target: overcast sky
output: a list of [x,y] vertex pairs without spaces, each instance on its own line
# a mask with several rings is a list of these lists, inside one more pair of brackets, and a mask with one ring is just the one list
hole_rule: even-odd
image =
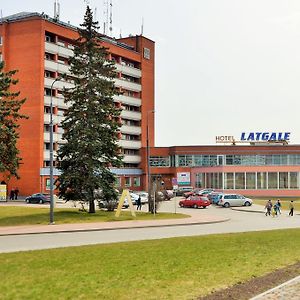
[[[141,33],[142,18],[144,18],[144,35],[156,42],[156,146],[215,144],[216,135],[233,135],[239,140],[241,132],[264,131],[291,131],[291,143],[300,143],[300,5],[300,0],[141,0],[113,0],[113,24],[115,36]],[[4,16],[22,11],[43,12],[53,17],[53,0],[1,0],[0,5]],[[75,25],[81,24],[85,8],[85,0],[60,0],[62,21],[69,21]],[[103,24],[103,0],[89,0],[90,4],[93,8],[97,7],[97,19]]]

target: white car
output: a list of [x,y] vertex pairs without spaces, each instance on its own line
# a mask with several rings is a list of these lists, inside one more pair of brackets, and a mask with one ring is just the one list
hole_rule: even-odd
[[223,194],[220,198],[218,205],[225,207],[236,206],[251,206],[253,202],[252,199],[244,197],[244,196],[236,194]]
[[138,200],[139,196],[141,197],[141,203],[144,204],[148,203],[148,193],[146,192],[138,192],[134,193],[130,193],[131,198],[134,205],[135,205],[137,200]]

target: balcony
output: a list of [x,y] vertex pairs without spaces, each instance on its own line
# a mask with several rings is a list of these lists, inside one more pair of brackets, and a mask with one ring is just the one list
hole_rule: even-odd
[[137,141],[123,140],[119,140],[118,145],[119,143],[120,147],[128,149],[140,149],[141,147],[141,141]]
[[60,56],[68,58],[73,56],[74,54],[72,50],[66,47],[62,44],[54,44],[56,43],[45,42],[45,51],[53,54],[57,54]]
[[122,118],[133,120],[141,120],[141,112],[138,112],[126,110],[122,110],[121,115]]
[[[44,160],[50,160],[50,151],[48,150],[44,150]],[[53,151],[53,155],[54,161],[56,159],[57,153],[56,151]]]
[[[56,133],[54,133],[53,136],[53,142],[58,142],[62,143],[62,134]],[[44,142],[50,142],[50,132],[44,132]]]
[[137,78],[141,78],[141,70],[136,68],[125,65],[120,64],[116,63],[116,65],[115,65],[118,72],[122,72],[120,73],[131,76]]
[[136,83],[125,80],[119,79],[115,79],[115,85],[118,87],[122,87],[129,90],[133,91],[140,92],[142,89],[141,85]]
[[[59,97],[52,97],[53,108],[54,107],[58,107],[63,109],[67,109],[68,108],[68,104],[64,102],[64,99]],[[44,103],[46,106],[50,106],[51,104],[51,97],[49,96],[44,96]]]
[[126,104],[140,107],[141,105],[141,99],[139,98],[132,97],[121,95],[117,96],[115,98],[116,101]]
[[121,132],[124,133],[129,134],[140,135],[141,133],[141,127],[136,126],[132,126],[124,125],[121,128]]
[[70,66],[50,60],[45,60],[45,70],[54,71],[52,72],[57,72],[65,74],[70,74],[70,72],[69,70]]
[[[54,87],[59,89],[62,90],[65,88],[67,89],[69,88],[73,88],[74,86],[74,84],[66,81],[57,81],[56,83],[55,81]],[[49,78],[45,77],[44,79],[44,83],[45,87],[51,88],[51,86],[53,83],[55,79],[53,78]]]
[[[63,116],[53,115],[53,124],[61,124],[61,123],[64,118]],[[50,114],[44,114],[44,124],[50,124]]]
[[126,163],[140,163],[141,161],[141,157],[137,155],[124,155],[123,162]]

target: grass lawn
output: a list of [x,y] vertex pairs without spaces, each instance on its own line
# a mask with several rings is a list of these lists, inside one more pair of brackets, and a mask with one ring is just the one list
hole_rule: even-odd
[[[136,218],[132,217],[130,211],[123,211],[118,219],[115,216],[115,212],[109,212],[100,210],[96,210],[96,214],[90,214],[86,212],[79,211],[78,209],[68,208],[62,208],[60,209],[55,209],[54,214],[56,224],[74,223],[103,222],[133,220],[145,220],[183,218],[189,217],[188,215],[177,213],[178,214],[170,213],[157,213],[155,218],[153,214],[142,212],[136,212]],[[45,208],[35,207],[13,206],[0,206],[0,226],[28,225],[45,224],[49,224],[49,207]]]
[[117,300],[130,299],[194,299],[211,291],[249,280],[254,277],[261,276],[274,270],[300,261],[300,229],[272,231],[188,237],[112,244],[75,247],[36,251],[0,254],[0,275],[3,280],[0,281],[0,299],[98,299]]
[[274,197],[270,197],[268,198],[253,198],[254,203],[257,204],[265,206],[266,202],[270,199],[271,199],[273,204],[278,200],[276,199],[280,199],[280,201],[282,205],[282,209],[289,210],[289,204],[292,199],[294,201],[294,205],[295,211],[300,211],[300,202],[299,198],[284,197],[278,198]]

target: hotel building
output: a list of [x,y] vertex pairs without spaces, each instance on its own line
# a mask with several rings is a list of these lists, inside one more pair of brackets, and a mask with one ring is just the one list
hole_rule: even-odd
[[[78,38],[77,28],[71,25],[38,13],[20,13],[0,19],[0,44],[1,60],[5,60],[5,70],[18,70],[16,77],[20,80],[16,87],[21,93],[20,97],[26,97],[27,101],[23,106],[21,112],[27,115],[30,119],[21,121],[20,134],[18,145],[22,162],[19,170],[20,180],[12,179],[8,182],[8,189],[18,187],[22,196],[38,192],[48,192],[49,188],[50,144],[50,106],[51,96],[53,101],[54,137],[54,157],[61,144],[63,143],[61,122],[65,111],[68,107],[64,101],[62,92],[64,87],[72,87],[72,82],[60,80],[53,83],[60,74],[69,74],[69,59],[73,54],[74,40]],[[154,147],[154,113],[148,113],[154,110],[154,76],[155,46],[153,41],[141,35],[116,39],[101,35],[101,45],[108,48],[109,58],[115,60],[117,76],[115,83],[122,94],[115,97],[116,106],[123,108],[121,115],[122,124],[119,144],[123,148],[124,160],[124,166],[120,169],[112,169],[117,175],[119,186],[125,186],[132,189],[142,189],[145,179],[140,168],[141,158],[141,149],[147,145],[147,127],[149,136],[149,146]],[[58,175],[58,170],[54,168],[54,175]],[[0,180],[5,180],[3,173]]]
[[[202,146],[190,146],[156,147],[151,149],[150,162],[150,172],[152,177],[161,177],[167,190],[173,187],[172,180],[174,177],[178,182],[178,186],[191,186],[201,188],[211,188],[229,193],[233,192],[251,196],[300,196],[300,145],[290,145],[270,144],[269,143],[254,145],[224,145]],[[145,169],[146,159],[141,166]]]

